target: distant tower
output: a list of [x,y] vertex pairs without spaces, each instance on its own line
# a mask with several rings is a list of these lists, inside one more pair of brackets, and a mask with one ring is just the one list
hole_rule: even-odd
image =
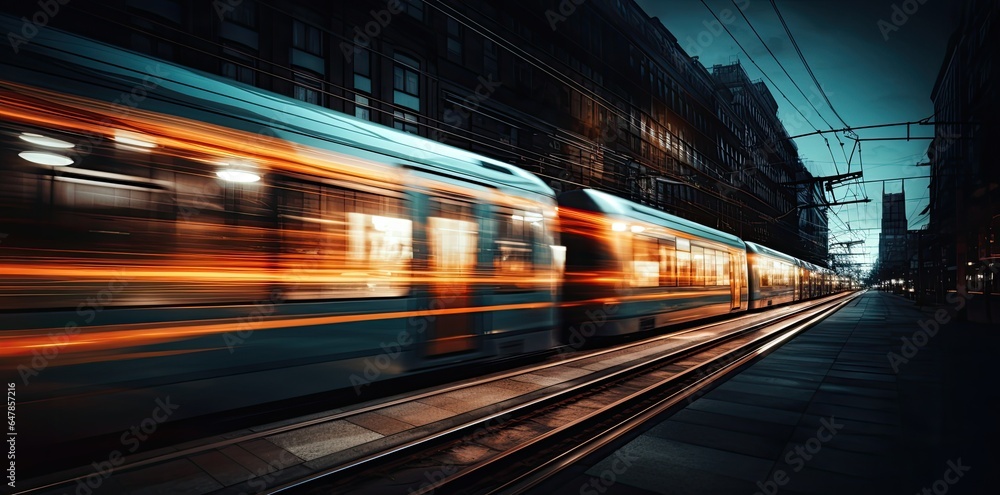
[[906,250],[907,228],[907,222],[905,204],[905,192],[897,193],[883,193],[882,204],[882,220],[879,244],[879,258],[883,273],[883,278],[894,278],[894,275],[901,275],[907,268]]

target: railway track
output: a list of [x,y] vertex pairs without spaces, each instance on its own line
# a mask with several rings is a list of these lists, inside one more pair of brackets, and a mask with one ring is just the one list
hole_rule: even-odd
[[[223,492],[318,493],[342,492],[397,493],[430,493],[436,491],[489,492],[499,485],[518,491],[590,451],[631,428],[641,417],[672,406],[705,388],[723,374],[762,353],[840,307],[851,296],[833,296],[821,300],[738,317],[600,350],[561,352],[549,362],[374,403],[257,428],[220,438],[187,444],[125,460],[110,476],[141,476],[163,466],[218,453],[231,456],[235,447],[258,453],[263,442],[283,448],[270,454],[275,460],[238,483],[200,488],[199,493]],[[467,397],[466,402],[449,406],[453,416],[439,419],[353,445],[341,445],[318,451],[310,440],[349,422],[362,423],[362,417],[390,417],[393,409],[406,409],[416,403],[441,403],[453,397]],[[59,493],[94,474],[92,469],[80,469],[29,481],[26,493]],[[288,445],[289,438],[308,439],[299,445]]]
[[[274,488],[270,493],[407,493],[411,494],[448,493],[520,493],[679,403],[697,394],[730,371],[741,366],[834,312],[851,299],[847,297],[825,302],[801,314],[786,315],[686,347],[616,371],[549,396],[508,408],[500,408],[479,422],[469,424]],[[374,468],[365,467],[379,461]]]

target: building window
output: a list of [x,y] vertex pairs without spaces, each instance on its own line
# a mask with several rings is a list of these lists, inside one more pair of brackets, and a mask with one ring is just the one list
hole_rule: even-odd
[[293,32],[292,41],[293,47],[315,55],[323,56],[322,34],[319,28],[295,19],[293,22]]
[[518,64],[517,79],[518,86],[529,91],[532,87],[532,70],[531,65],[526,62],[522,62]]
[[394,117],[393,127],[400,130],[414,134],[418,134],[417,116],[411,113],[399,111],[394,111]]
[[371,74],[370,53],[368,49],[363,48],[356,52],[354,59],[354,87],[356,90],[370,94],[372,90]]
[[498,66],[498,52],[496,44],[492,41],[488,39],[484,39],[484,70],[485,74],[495,76],[499,75]]
[[241,3],[231,8],[224,10],[223,15],[224,19],[250,28],[257,29],[257,9],[255,0],[243,0]]
[[419,20],[423,20],[423,0],[401,0],[401,6],[406,13]]
[[317,105],[323,105],[322,80],[317,76],[312,74],[306,75],[296,72],[293,76],[295,83],[293,94],[294,98],[303,101]]
[[413,110],[420,111],[419,89],[419,62],[409,57],[397,53],[394,57],[397,63],[394,68],[394,103],[409,108]]
[[254,58],[246,53],[249,49],[238,49],[230,45],[223,46],[223,58],[221,62],[220,72],[225,77],[250,85],[255,85],[256,81],[256,62]]
[[359,118],[367,120],[371,120],[371,116],[370,101],[368,97],[363,96],[359,94],[355,94],[355,116]]
[[462,52],[463,48],[462,37],[462,26],[453,18],[447,18],[447,53],[450,60],[461,63],[462,59]]

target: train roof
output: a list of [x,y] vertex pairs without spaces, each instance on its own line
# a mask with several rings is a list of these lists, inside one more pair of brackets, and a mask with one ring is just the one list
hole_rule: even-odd
[[785,261],[797,266],[804,266],[802,261],[796,258],[756,243],[746,242],[747,249],[748,253],[758,254],[768,256],[777,259]]
[[745,249],[744,242],[736,236],[642,205],[618,197],[607,193],[591,189],[581,189],[566,192],[556,196],[560,206],[565,206],[641,220],[653,224],[665,227],[680,232],[688,233],[704,239],[720,243],[743,250]]
[[[225,78],[150,57],[78,36],[49,27],[41,30],[29,42],[20,44],[16,50],[0,50],[1,80],[13,81],[63,93],[117,103],[139,88],[146,94],[139,105],[141,109],[209,123],[256,134],[269,131],[277,138],[304,145],[400,166],[419,164],[419,168],[429,168],[441,175],[493,185],[502,189],[513,188],[550,197],[554,196],[552,189],[538,177],[518,167],[437,142]],[[0,32],[21,32],[20,20],[0,13]],[[151,77],[157,82],[155,89],[147,90]]]

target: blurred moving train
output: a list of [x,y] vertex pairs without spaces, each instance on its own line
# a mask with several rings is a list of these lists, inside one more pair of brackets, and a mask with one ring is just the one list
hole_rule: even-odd
[[[557,197],[543,181],[516,167],[326,109],[48,28],[14,52],[0,49],[0,234],[0,368],[17,383],[20,434],[43,444],[120,432],[146,418],[158,399],[167,397],[178,406],[170,421],[339,389],[358,390],[375,381],[462,364],[551,350],[572,326],[600,310],[609,315],[597,333],[615,336],[684,321],[826,295],[846,287],[832,272],[709,228],[593,190],[570,191]],[[0,15],[0,31],[17,32],[18,20]]]

